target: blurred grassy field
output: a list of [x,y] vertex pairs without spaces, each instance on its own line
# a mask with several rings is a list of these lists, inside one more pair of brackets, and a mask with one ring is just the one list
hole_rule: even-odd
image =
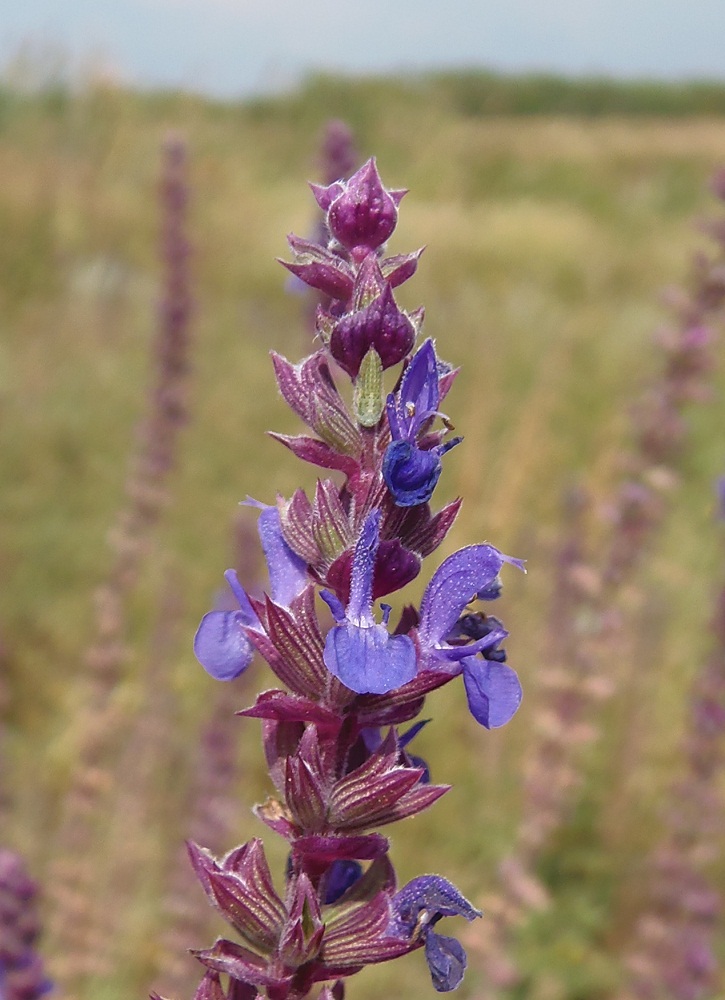
[[[306,97],[227,106],[187,96],[146,96],[108,88],[0,101],[0,564],[0,634],[6,689],[3,780],[12,804],[3,817],[3,840],[23,851],[41,882],[52,866],[55,830],[74,767],[83,659],[92,631],[92,593],[108,566],[106,535],[122,499],[126,464],[143,407],[159,280],[156,189],[160,142],[167,128],[181,128],[189,143],[195,315],[190,424],[184,433],[172,503],[133,606],[129,630],[133,661],[117,697],[128,717],[128,740],[144,710],[151,639],[162,598],[171,589],[179,606],[178,645],[164,666],[177,766],[171,774],[160,761],[146,821],[131,836],[111,805],[107,834],[93,858],[107,900],[114,972],[75,1000],[111,1000],[146,995],[156,956],[163,880],[187,831],[178,810],[214,685],[194,662],[189,640],[231,560],[233,519],[245,494],[267,501],[315,478],[263,432],[296,427],[274,390],[269,349],[297,358],[310,349],[299,299],[284,292],[285,233],[310,231],[314,205],[303,181],[315,178],[319,131],[330,114],[345,117],[355,130],[362,156],[376,154],[386,184],[409,187],[392,249],[402,251],[428,244],[418,275],[400,293],[404,306],[426,305],[426,328],[447,360],[464,367],[447,409],[466,442],[446,458],[439,500],[464,495],[464,510],[438,559],[461,544],[484,539],[529,560],[529,577],[511,580],[500,612],[511,630],[510,661],[519,667],[528,696],[516,720],[502,732],[485,733],[468,717],[460,684],[430,699],[431,724],[417,742],[437,779],[455,784],[444,803],[392,833],[402,878],[438,870],[475,897],[484,892],[517,824],[521,768],[537,704],[536,666],[543,653],[563,490],[580,481],[604,502],[630,438],[630,403],[659,369],[652,334],[668,320],[659,293],[687,276],[693,251],[708,244],[694,223],[716,210],[706,180],[725,160],[725,116],[612,114],[476,115],[445,79],[423,93],[389,84],[310,85]],[[725,573],[713,511],[712,480],[725,469],[725,404],[719,372],[713,399],[691,413],[692,439],[668,521],[640,573],[636,651],[625,693],[606,710],[606,737],[589,759],[585,794],[545,863],[556,904],[523,934],[521,960],[534,982],[521,996],[571,1000],[602,997],[617,975],[616,953],[631,926],[632,884],[658,831],[658,808],[677,763],[677,740],[688,683],[708,647],[707,621],[714,589]],[[256,723],[240,721],[237,842],[262,832],[247,808],[267,792]],[[432,992],[421,955],[368,971],[349,990],[357,998]],[[271,680],[260,664],[245,691],[228,691],[231,712]],[[459,995],[473,998],[484,971],[474,961]],[[138,873],[124,885],[113,884],[118,852]],[[281,865],[284,851],[270,837],[271,853]],[[53,941],[44,946],[52,971]]]

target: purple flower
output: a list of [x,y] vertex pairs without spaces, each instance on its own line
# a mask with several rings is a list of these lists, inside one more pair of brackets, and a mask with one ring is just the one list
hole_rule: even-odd
[[[214,609],[203,617],[194,639],[194,653],[206,671],[217,680],[231,681],[245,671],[253,659],[254,649],[247,636],[246,627],[261,630],[261,624],[234,570],[227,570],[224,575],[239,605],[239,610],[226,611]],[[281,605],[287,607],[307,582],[306,563],[289,548],[282,535],[279,512],[275,507],[259,505],[261,509],[258,522],[258,530],[268,568],[272,596]]]
[[437,875],[424,875],[414,879],[401,889],[391,900],[392,918],[389,930],[391,936],[424,945],[427,961],[435,989],[439,992],[447,992],[456,988],[461,982],[466,966],[465,951],[456,939],[437,934],[433,929],[440,919],[451,916],[463,916],[470,921],[482,915],[449,881]]
[[354,550],[349,603],[345,610],[337,597],[329,591],[323,591],[321,595],[328,604],[337,623],[328,633],[325,644],[324,661],[330,672],[349,688],[358,693],[385,693],[399,687],[413,679],[417,670],[414,646],[410,638],[402,635],[390,636],[386,627],[390,612],[389,606],[383,606],[384,615],[383,624],[376,624],[373,614],[372,586],[375,561],[379,543],[380,511],[373,511],[366,519]]
[[440,442],[441,434],[428,435],[421,441],[433,419],[439,414],[440,394],[438,364],[433,343],[429,338],[418,350],[407,367],[397,396],[391,394],[387,401],[387,414],[392,440],[385,453],[382,470],[384,479],[397,506],[408,507],[426,503],[432,495],[441,473],[441,456],[463,440],[459,436],[444,444]]
[[466,606],[480,594],[490,594],[504,563],[510,563],[523,570],[523,562],[503,554],[493,546],[482,544],[463,548],[446,559],[432,577],[421,602],[418,635],[424,668],[433,669],[446,669],[453,673],[462,672],[469,708],[475,719],[487,728],[496,728],[508,722],[518,709],[521,699],[521,688],[516,673],[502,661],[506,658],[498,647],[508,634],[499,621],[489,616],[477,628],[473,627],[470,615],[461,616]]
[[40,929],[36,911],[38,890],[36,884],[27,874],[23,860],[15,853],[6,849],[0,849],[0,1000],[37,1000],[53,989],[53,985],[45,975],[42,961],[35,948]]

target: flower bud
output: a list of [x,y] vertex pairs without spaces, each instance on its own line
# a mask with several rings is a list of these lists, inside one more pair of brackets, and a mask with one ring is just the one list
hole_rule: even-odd
[[345,184],[338,182],[327,188],[313,187],[313,192],[322,208],[328,212],[327,223],[332,236],[345,248],[352,251],[368,251],[377,249],[389,239],[397,223],[398,205],[405,192],[389,191],[383,186],[376,167],[375,158],[370,158]]

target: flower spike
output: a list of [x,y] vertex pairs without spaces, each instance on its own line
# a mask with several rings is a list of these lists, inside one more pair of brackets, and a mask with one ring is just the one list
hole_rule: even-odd
[[[392,291],[415,273],[421,251],[385,257],[385,245],[396,227],[403,191],[385,188],[372,158],[345,180],[327,172],[325,185],[310,186],[322,214],[314,238],[288,237],[294,261],[283,266],[319,294],[315,318],[316,350],[297,363],[271,353],[279,394],[307,429],[295,435],[271,434],[298,457],[324,470],[312,490],[296,489],[271,505],[247,500],[259,510],[258,531],[269,574],[266,592],[242,585],[232,569],[225,574],[237,605],[231,610],[220,607],[204,616],[194,641],[196,655],[211,676],[227,681],[245,671],[257,651],[275,675],[275,685],[237,715],[261,720],[263,746],[273,792],[253,813],[287,844],[284,886],[276,888],[260,840],[254,839],[219,859],[192,843],[189,857],[209,901],[229,923],[235,936],[193,953],[206,970],[194,1000],[303,1000],[312,994],[324,1000],[344,1000],[344,980],[367,966],[423,949],[435,991],[448,992],[460,984],[467,964],[464,949],[456,939],[437,932],[439,920],[457,915],[473,921],[480,913],[445,877],[423,874],[398,890],[388,840],[379,830],[436,804],[450,786],[432,783],[427,761],[409,751],[411,742],[427,722],[419,718],[428,695],[461,675],[470,713],[484,728],[497,728],[510,720],[521,702],[521,685],[502,648],[509,631],[487,608],[500,597],[503,564],[524,565],[488,544],[471,544],[448,556],[430,578],[419,606],[395,599],[446,536],[462,505],[459,498],[434,513],[428,505],[441,475],[443,454],[461,442],[441,408],[458,371],[441,361],[430,337],[416,347],[424,312],[400,309]],[[398,606],[392,625],[392,604],[374,605],[384,597]],[[340,377],[352,384],[338,389]]]

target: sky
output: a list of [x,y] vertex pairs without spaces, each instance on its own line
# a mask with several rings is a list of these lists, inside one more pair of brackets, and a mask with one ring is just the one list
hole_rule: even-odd
[[309,72],[319,70],[359,74],[464,67],[483,67],[506,71],[546,70],[572,75],[598,73],[617,77],[702,78],[725,79],[725,0],[416,0],[1,0],[0,5],[0,66],[6,66],[23,49],[36,64],[62,64],[76,72],[101,71],[126,82],[143,86],[182,87],[221,97],[247,96],[288,89]]

